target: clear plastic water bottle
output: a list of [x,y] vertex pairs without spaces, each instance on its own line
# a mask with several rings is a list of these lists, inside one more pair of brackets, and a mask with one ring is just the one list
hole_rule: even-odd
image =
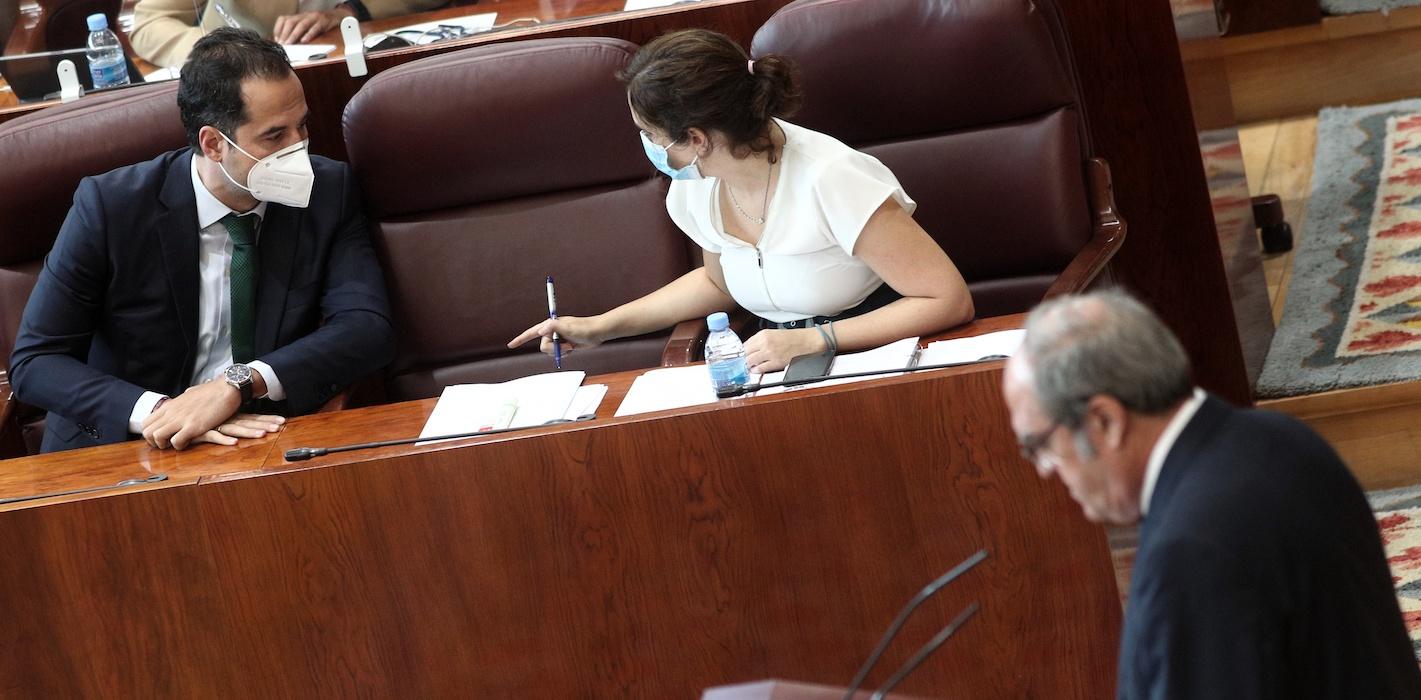
[[109,29],[107,17],[100,12],[87,16],[87,23],[90,33],[88,37],[86,55],[92,79],[93,87],[97,89],[128,84],[130,82],[123,48],[114,32]]
[[749,383],[749,373],[743,343],[729,327],[728,315],[722,311],[707,316],[707,321],[710,331],[706,344],[705,354],[713,385],[718,394],[723,394],[744,386]]

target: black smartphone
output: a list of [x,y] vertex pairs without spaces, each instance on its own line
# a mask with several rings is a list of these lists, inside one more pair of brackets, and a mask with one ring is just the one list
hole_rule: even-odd
[[833,363],[834,353],[827,350],[823,353],[799,356],[792,359],[786,367],[783,381],[791,381],[821,377],[828,374]]

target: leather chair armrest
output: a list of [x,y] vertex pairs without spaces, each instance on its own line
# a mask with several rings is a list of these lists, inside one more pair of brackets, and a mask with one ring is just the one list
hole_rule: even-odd
[[661,366],[666,367],[687,365],[696,362],[702,358],[706,338],[709,330],[704,319],[693,319],[679,323],[675,326],[662,354]]
[[8,368],[0,368],[0,459],[27,456],[27,451],[21,421],[20,403],[15,399],[12,386],[8,380]]
[[1061,295],[1084,291],[1095,281],[1122,245],[1127,229],[1126,223],[1117,213],[1109,167],[1103,159],[1095,158],[1087,162],[1089,193],[1093,216],[1093,236],[1056,279],[1045,295],[1046,299]]

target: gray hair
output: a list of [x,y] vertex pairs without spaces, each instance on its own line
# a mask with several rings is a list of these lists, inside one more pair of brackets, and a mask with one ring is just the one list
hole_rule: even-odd
[[1082,426],[1090,397],[1107,394],[1121,402],[1130,412],[1159,416],[1189,396],[1193,387],[1188,357],[1176,338],[1151,310],[1124,292],[1111,290],[1055,298],[1036,307],[1027,318],[1023,350],[1033,372],[1035,394],[1046,416],[1075,432]]

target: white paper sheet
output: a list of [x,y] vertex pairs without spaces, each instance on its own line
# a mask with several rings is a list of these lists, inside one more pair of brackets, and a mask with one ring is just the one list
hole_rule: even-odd
[[180,75],[180,67],[158,68],[149,72],[144,74],[144,78],[145,82],[156,82],[177,79]]
[[[492,427],[531,427],[562,419],[567,415],[586,373],[568,371],[535,375],[499,384],[477,384],[455,385],[446,387],[419,436],[425,438],[465,433]],[[517,404],[511,420],[504,420],[505,406],[510,402]]]
[[384,32],[387,34],[400,37],[410,41],[415,44],[426,44],[435,42],[442,38],[437,32],[441,25],[462,27],[466,33],[475,33],[487,31],[493,28],[497,15],[496,11],[469,16],[448,18],[436,21],[411,25]]
[[1015,329],[970,337],[939,341],[929,344],[922,352],[919,359],[919,365],[928,365],[977,361],[993,355],[1011,356],[1020,348],[1025,336],[1025,329]]
[[563,417],[565,420],[574,421],[578,420],[584,416],[595,416],[600,405],[608,390],[608,386],[601,384],[580,386]]
[[285,44],[283,48],[292,64],[314,60],[318,57],[323,58],[329,57],[335,50],[337,46],[329,44]]
[[704,364],[687,366],[653,369],[636,378],[615,414],[617,417],[668,409],[712,403],[717,400],[711,381],[709,371]]
[[[914,366],[918,351],[919,337],[904,339],[870,350],[835,356],[829,375],[834,376],[861,372],[908,367]],[[861,377],[842,379],[828,379],[803,386],[819,387],[896,376],[900,373],[891,373],[869,377]],[[784,380],[784,372],[780,371],[764,375],[762,384],[768,384]],[[773,387],[756,391],[755,396],[771,395],[783,391],[786,387]],[[801,387],[789,387],[795,389]]]

